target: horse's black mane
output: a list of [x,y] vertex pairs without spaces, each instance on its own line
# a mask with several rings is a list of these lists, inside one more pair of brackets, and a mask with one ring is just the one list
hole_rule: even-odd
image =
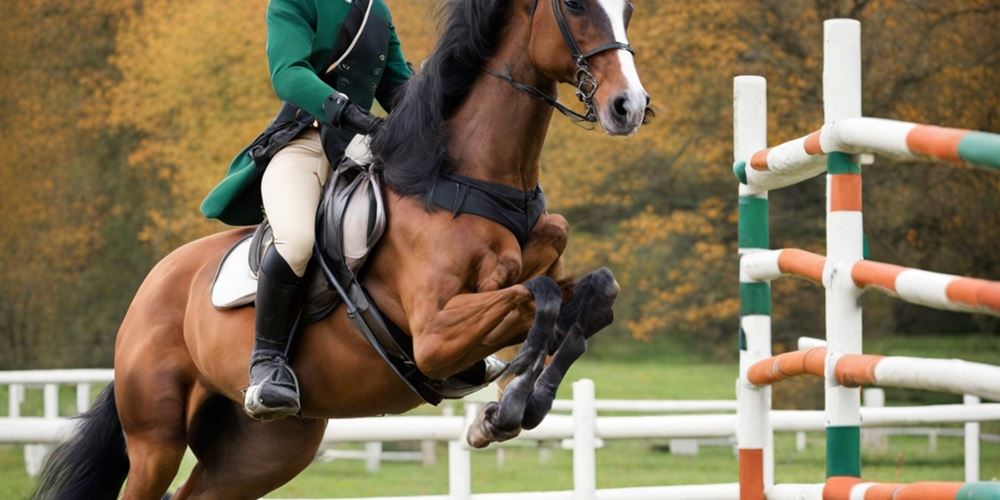
[[375,136],[371,146],[377,163],[383,165],[386,182],[398,193],[408,196],[427,196],[438,176],[451,170],[452,162],[447,150],[448,138],[445,122],[465,99],[473,83],[479,77],[484,61],[494,54],[505,22],[509,0],[447,0],[441,38],[420,72],[406,84],[393,110],[382,129]]

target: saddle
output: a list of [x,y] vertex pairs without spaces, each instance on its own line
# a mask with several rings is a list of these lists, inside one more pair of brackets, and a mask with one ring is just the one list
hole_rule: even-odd
[[[316,222],[316,244],[313,257],[306,271],[307,293],[298,325],[308,325],[322,320],[342,304],[347,308],[348,316],[381,357],[410,388],[430,404],[437,404],[444,399],[460,399],[483,388],[501,375],[507,366],[503,362],[491,357],[454,376],[444,380],[431,379],[419,371],[414,360],[412,338],[385,317],[359,282],[367,257],[383,235],[386,225],[385,205],[382,197],[381,172],[377,169],[345,157],[338,167],[332,170],[323,191]],[[252,304],[256,294],[256,277],[263,254],[273,242],[273,233],[266,219],[254,232],[233,245],[222,259],[211,288],[212,304],[219,309],[231,309]]]

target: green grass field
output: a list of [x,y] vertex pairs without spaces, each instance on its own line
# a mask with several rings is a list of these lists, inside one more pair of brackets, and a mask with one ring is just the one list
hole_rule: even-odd
[[[732,399],[737,367],[734,363],[709,363],[686,357],[683,350],[664,345],[650,345],[624,359],[617,353],[601,353],[592,359],[584,359],[573,368],[567,381],[588,377],[596,381],[598,399]],[[598,453],[598,488],[737,481],[738,466],[731,446],[702,446],[698,457],[674,456],[664,450],[667,441],[659,440],[608,441]],[[426,467],[413,463],[384,463],[379,473],[369,474],[361,461],[318,462],[272,496],[276,498],[440,494],[448,492],[446,444],[437,445],[437,464]],[[546,460],[533,444],[503,448],[504,462],[499,464],[496,449],[473,454],[473,492],[556,490],[572,488],[572,453],[547,442],[551,449]],[[939,437],[937,453],[929,453],[927,438],[916,436],[893,436],[886,452],[863,452],[863,476],[878,481],[959,480],[963,478],[962,439]],[[778,482],[822,482],[824,474],[825,444],[823,433],[809,433],[806,452],[795,452],[793,434],[776,435],[776,478]],[[996,358],[998,347],[975,340],[942,341],[934,340],[898,343],[888,339],[878,346],[890,354],[916,354],[941,357],[961,357],[983,361]],[[26,498],[32,483],[25,473],[21,446],[0,446],[0,499]],[[981,466],[983,479],[1000,479],[1000,444],[983,442]],[[958,402],[960,398],[911,391],[887,394],[889,405],[901,399],[908,401]],[[25,413],[38,412],[41,396],[32,393],[25,405]],[[193,457],[187,457],[176,486],[193,466]],[[72,393],[65,389],[62,395],[64,410],[72,407]],[[998,422],[984,425],[984,432],[1000,433]],[[570,384],[566,382],[559,397],[570,397]],[[415,449],[415,443],[401,443],[396,448]],[[434,408],[420,408],[421,414],[436,413]],[[6,401],[6,391],[0,388],[0,401]]]

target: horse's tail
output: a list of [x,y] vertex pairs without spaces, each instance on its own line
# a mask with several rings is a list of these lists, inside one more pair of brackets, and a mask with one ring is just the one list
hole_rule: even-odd
[[117,498],[122,485],[126,478],[130,465],[126,452],[126,444],[115,402],[113,382],[107,386],[99,395],[91,410],[77,417],[78,424],[73,436],[54,450],[48,459],[40,475],[32,498],[38,500],[63,499],[78,499],[113,500]]

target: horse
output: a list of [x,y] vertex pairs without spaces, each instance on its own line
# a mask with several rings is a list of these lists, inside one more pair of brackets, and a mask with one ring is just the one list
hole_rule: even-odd
[[[567,244],[569,225],[559,214],[542,213],[522,244],[506,227],[482,217],[434,209],[429,198],[436,178],[455,174],[529,193],[538,186],[540,156],[554,108],[577,119],[598,122],[609,135],[632,135],[651,113],[625,32],[634,11],[628,0],[451,0],[445,7],[441,38],[420,72],[406,86],[394,110],[371,144],[384,178],[388,224],[366,267],[362,284],[384,315],[411,337],[416,367],[431,379],[449,378],[504,347],[524,343],[507,370],[514,376],[498,402],[486,406],[469,430],[468,443],[481,447],[537,425],[550,409],[555,391],[572,362],[586,350],[586,339],[611,322],[619,287],[610,271],[600,269],[574,282],[565,273],[561,256]],[[139,288],[115,339],[115,378],[80,421],[74,436],[51,454],[36,488],[35,498],[117,498],[121,492],[129,500],[161,499],[176,475],[187,446],[198,460],[190,476],[174,494],[173,499],[258,498],[291,480],[314,459],[329,419],[405,412],[424,402],[378,356],[352,323],[344,306],[299,333],[291,360],[302,390],[302,416],[266,422],[252,421],[240,409],[254,332],[254,313],[251,307],[220,311],[210,304],[209,287],[223,254],[251,230],[243,228],[213,234],[177,248],[155,265]],[[587,114],[574,113],[555,100],[558,83],[574,84]]]

